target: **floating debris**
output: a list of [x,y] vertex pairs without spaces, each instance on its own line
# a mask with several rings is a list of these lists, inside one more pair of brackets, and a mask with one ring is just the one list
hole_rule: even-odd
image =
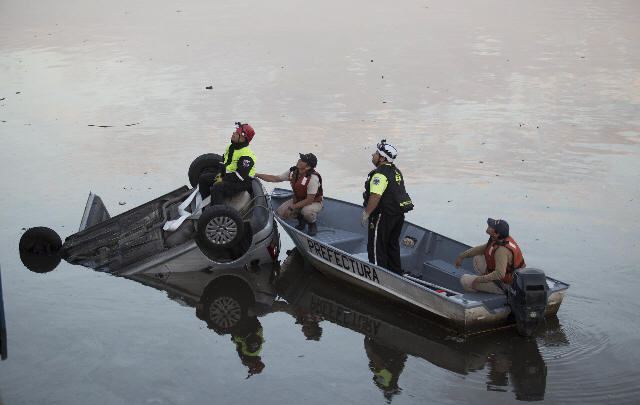
[[127,203],[123,201],[121,201],[120,200],[119,205],[124,205]]
[[207,86],[204,88],[210,90],[213,89],[213,86],[211,85]]

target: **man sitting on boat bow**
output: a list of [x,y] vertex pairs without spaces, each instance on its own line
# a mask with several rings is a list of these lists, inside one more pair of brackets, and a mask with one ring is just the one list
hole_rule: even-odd
[[511,282],[513,272],[517,269],[526,267],[521,250],[516,242],[509,234],[509,225],[505,220],[488,218],[486,233],[490,235],[489,241],[485,244],[471,248],[461,253],[455,262],[455,267],[460,267],[463,259],[473,257],[474,270],[477,276],[466,274],[462,275],[460,280],[463,287],[466,291],[473,292],[479,291],[497,294],[503,294],[506,288]]
[[294,194],[293,198],[282,203],[275,213],[282,218],[286,219],[290,217],[298,218],[298,224],[295,229],[304,230],[308,223],[308,233],[311,237],[317,234],[317,228],[316,221],[318,213],[323,209],[322,199],[323,195],[322,183],[322,179],[320,175],[315,169],[317,165],[317,158],[313,153],[301,154],[297,164],[280,175],[272,175],[257,173],[256,177],[269,182],[279,182],[289,180]]

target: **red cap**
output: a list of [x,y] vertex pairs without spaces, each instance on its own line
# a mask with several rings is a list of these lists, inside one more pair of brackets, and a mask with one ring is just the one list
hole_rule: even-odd
[[237,132],[246,139],[247,139],[247,142],[251,142],[255,134],[255,132],[252,127],[248,124],[242,124],[238,122],[235,124],[237,125],[236,132]]

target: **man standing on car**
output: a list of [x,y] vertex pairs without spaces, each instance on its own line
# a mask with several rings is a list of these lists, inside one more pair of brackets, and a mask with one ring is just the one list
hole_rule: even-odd
[[376,168],[369,173],[365,185],[365,190],[363,194],[365,210],[362,215],[361,224],[364,227],[368,225],[368,242],[367,246],[368,256],[370,262],[399,274],[403,273],[401,266],[399,240],[404,220],[404,214],[414,208],[409,196],[405,189],[403,176],[399,169],[392,163],[397,156],[397,149],[383,140],[377,144],[376,150],[372,156],[372,163]]
[[276,210],[276,214],[282,218],[297,217],[298,221],[297,229],[304,230],[308,223],[308,233],[311,237],[317,234],[317,228],[316,221],[318,213],[323,207],[322,200],[323,196],[322,179],[320,175],[315,169],[317,165],[317,157],[312,153],[303,154],[299,153],[300,157],[295,166],[279,175],[272,175],[257,173],[256,177],[269,182],[274,182],[289,181],[294,194],[293,198],[286,201]]
[[224,155],[222,164],[224,169],[220,181],[216,179],[220,173],[214,173],[208,172],[200,175],[198,182],[201,195],[203,199],[211,195],[212,197],[211,205],[223,204],[225,198],[233,196],[241,192],[251,190],[251,181],[255,174],[255,169],[256,157],[249,146],[250,143],[255,134],[254,130],[249,124],[236,122],[236,128],[232,134],[231,139],[231,143],[228,147]]

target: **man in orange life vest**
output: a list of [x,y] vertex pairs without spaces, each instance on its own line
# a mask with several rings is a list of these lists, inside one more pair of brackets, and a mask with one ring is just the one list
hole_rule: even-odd
[[256,177],[269,182],[274,182],[289,181],[295,196],[291,199],[286,201],[276,210],[276,214],[282,218],[286,219],[290,217],[298,218],[298,224],[296,228],[303,231],[308,223],[308,233],[311,237],[317,234],[317,228],[316,221],[318,213],[323,208],[322,199],[323,195],[322,180],[321,175],[314,169],[317,165],[317,158],[313,153],[301,154],[296,166],[294,166],[280,175],[272,175],[257,173]]
[[516,242],[509,234],[509,225],[505,220],[488,218],[487,222],[488,226],[486,232],[490,237],[487,243],[467,250],[461,253],[455,261],[455,266],[460,267],[463,259],[473,257],[474,270],[478,276],[463,274],[460,280],[464,289],[471,292],[478,291],[500,294],[504,293],[504,286],[510,284],[513,272],[517,269],[526,267],[521,250]]

